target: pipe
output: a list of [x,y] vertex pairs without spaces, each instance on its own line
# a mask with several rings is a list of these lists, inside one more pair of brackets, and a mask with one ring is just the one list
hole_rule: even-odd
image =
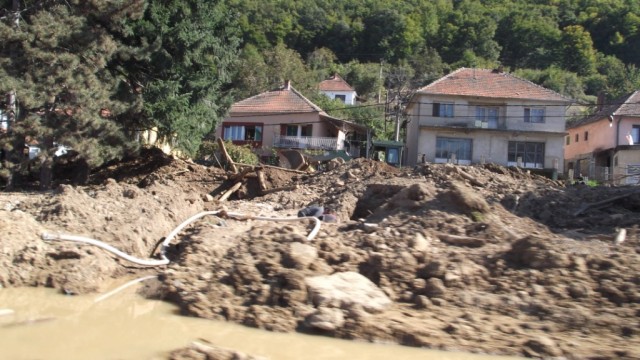
[[115,289],[108,292],[98,297],[94,300],[94,303],[100,302],[131,286],[138,283],[149,279],[156,278],[159,276],[157,275],[151,275],[132,280],[120,286]]
[[197,214],[189,218],[180,224],[171,232],[167,235],[162,243],[160,254],[161,259],[150,259],[152,260],[141,259],[131,256],[104,242],[86,237],[66,234],[57,234],[44,232],[41,236],[43,240],[48,241],[59,240],[73,241],[97,246],[122,258],[133,263],[144,266],[154,266],[167,265],[170,261],[166,256],[166,249],[175,236],[186,226],[198,219],[208,215],[216,215],[224,213],[228,216],[243,219],[283,222],[298,221],[312,219],[315,223],[314,227],[307,237],[307,241],[311,241],[319,232],[321,223],[319,219],[314,217],[297,217],[289,218],[275,217],[249,216],[237,213],[218,211],[206,211]]

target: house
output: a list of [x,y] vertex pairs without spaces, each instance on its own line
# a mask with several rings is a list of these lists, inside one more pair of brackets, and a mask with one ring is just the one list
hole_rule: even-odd
[[410,100],[405,111],[408,117],[407,132],[407,164],[412,165],[421,162],[468,164],[490,162],[506,166],[517,166],[525,168],[554,170],[563,173],[563,149],[565,134],[565,111],[572,101],[553,91],[499,70],[461,68],[417,90]]
[[636,91],[631,94],[605,104],[600,97],[595,113],[571,123],[567,126],[568,134],[565,140],[565,162],[567,168],[573,170],[575,176],[584,176],[599,181],[612,181],[615,185],[632,184],[638,184],[640,180],[640,91]]
[[335,74],[328,79],[321,82],[318,86],[320,91],[331,99],[337,99],[343,102],[348,105],[355,105],[356,101],[357,94],[355,90],[341,77],[337,74]]
[[233,104],[228,115],[216,130],[216,135],[239,145],[250,144],[262,158],[272,156],[272,150],[287,149],[318,150],[330,151],[345,150],[352,156],[357,157],[364,154],[364,149],[370,131],[367,127],[330,116],[292,87],[288,80],[281,88],[261,93]]

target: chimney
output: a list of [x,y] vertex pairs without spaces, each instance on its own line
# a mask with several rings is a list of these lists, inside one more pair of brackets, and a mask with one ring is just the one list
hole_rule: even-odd
[[597,96],[596,111],[600,111],[603,109],[605,100],[605,94],[603,91],[599,91],[601,92],[598,92]]
[[288,80],[285,80],[284,86],[284,90],[291,90],[291,85],[290,80],[286,79]]

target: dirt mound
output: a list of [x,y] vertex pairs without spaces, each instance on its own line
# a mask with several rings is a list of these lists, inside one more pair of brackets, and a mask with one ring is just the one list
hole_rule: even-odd
[[[399,169],[380,162],[361,160],[333,164],[327,172],[306,173],[270,167],[251,168],[239,176],[153,152],[144,157],[106,166],[91,175],[90,186],[76,187],[65,185],[50,193],[1,193],[0,225],[4,232],[0,261],[1,286],[53,286],[70,293],[105,291],[109,281],[124,276],[160,273],[160,287],[156,294],[180,305],[185,314],[225,320],[277,331],[302,331],[352,339],[391,341],[414,346],[539,357],[594,358],[640,358],[640,278],[633,269],[640,269],[640,247],[635,226],[640,222],[636,189],[572,187],[518,169],[491,165],[461,167],[449,164],[428,164],[412,169]],[[299,209],[314,203],[336,209],[341,222],[323,225],[312,241],[307,241],[312,222],[282,222],[228,218],[223,215],[204,217],[182,230],[169,249],[170,265],[159,268],[141,268],[94,247],[60,242],[44,242],[40,237],[43,232],[64,232],[96,238],[141,258],[157,257],[157,245],[176,225],[202,210],[219,210],[271,217],[294,217]],[[380,289],[391,302],[382,312],[368,312],[364,306],[346,305],[326,294],[321,302],[312,300],[308,279],[343,274],[356,274]],[[239,189],[225,201],[215,200],[239,182]]]

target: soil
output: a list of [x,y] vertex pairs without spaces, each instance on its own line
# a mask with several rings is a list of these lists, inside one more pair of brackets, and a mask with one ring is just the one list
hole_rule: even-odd
[[[263,168],[266,189],[287,188],[264,195],[256,176],[244,177],[242,187],[225,201],[218,199],[238,181],[225,171],[164,155],[161,151],[147,150],[139,157],[106,166],[91,173],[89,186],[60,185],[51,192],[0,192],[0,228],[3,234],[0,249],[0,286],[49,286],[70,294],[104,292],[114,280],[159,273],[159,282],[144,289],[145,294],[177,303],[184,314],[211,319],[221,319],[274,331],[299,331],[342,338],[395,343],[428,348],[544,358],[591,359],[640,359],[640,241],[636,233],[640,218],[640,188],[570,186],[517,169],[493,165],[459,166],[448,164],[427,164],[410,170],[364,159],[330,163],[325,172],[305,173],[270,167]],[[342,310],[336,326],[313,327],[307,319],[318,310],[307,292],[305,278],[354,271],[371,280],[392,302],[384,311],[372,313],[356,308]],[[62,241],[43,241],[43,232],[79,235],[97,239],[139,258],[158,258],[158,244],[182,221],[201,211],[223,210],[220,214],[201,218],[182,230],[166,252],[171,264],[150,268],[131,263],[93,246]],[[306,240],[313,224],[309,221],[282,222],[255,220],[250,216],[295,217],[298,210],[313,203],[336,209],[340,223],[323,223],[313,240]],[[301,257],[298,244],[305,244],[311,255]],[[242,220],[225,215],[230,212],[249,215]]]

